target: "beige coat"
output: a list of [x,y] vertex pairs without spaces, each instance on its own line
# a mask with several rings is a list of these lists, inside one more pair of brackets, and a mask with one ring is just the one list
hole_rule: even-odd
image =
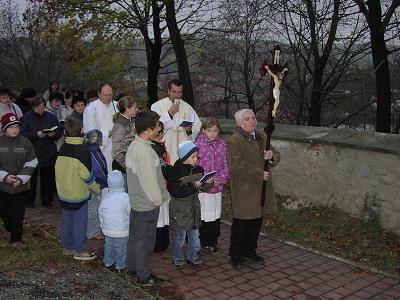
[[[271,178],[267,183],[266,198],[264,208],[260,207],[261,201],[264,166],[263,150],[265,149],[266,141],[266,136],[263,132],[256,131],[257,140],[251,140],[250,135],[238,127],[237,129],[227,140],[227,158],[230,175],[231,201],[232,201],[233,217],[240,219],[252,219],[259,218],[267,214],[274,214],[277,210],[276,200]],[[274,161],[274,166],[279,163],[280,157],[279,152],[274,151],[273,157]]]

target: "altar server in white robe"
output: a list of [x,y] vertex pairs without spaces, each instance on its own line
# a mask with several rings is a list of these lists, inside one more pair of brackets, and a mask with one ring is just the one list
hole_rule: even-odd
[[102,132],[102,136],[103,142],[101,147],[100,147],[106,159],[107,163],[107,168],[109,172],[112,170],[112,140],[110,134],[114,124],[113,119],[114,115],[119,112],[117,102],[112,100],[113,98],[113,89],[109,84],[105,84],[100,87],[98,93],[98,99],[92,102],[88,105],[84,111],[83,116],[83,125],[85,133],[91,131],[89,130],[97,129]]
[[[181,99],[183,90],[183,85],[181,81],[175,78],[168,83],[168,97],[165,98],[158,101],[151,106],[151,110],[155,111],[161,116],[160,120],[164,125],[164,139],[168,153],[170,154],[171,164],[172,166],[178,158],[177,151],[179,142],[190,140],[194,142],[201,127],[201,121],[193,108],[187,103]],[[183,121],[191,122],[192,124],[185,127],[180,126]]]

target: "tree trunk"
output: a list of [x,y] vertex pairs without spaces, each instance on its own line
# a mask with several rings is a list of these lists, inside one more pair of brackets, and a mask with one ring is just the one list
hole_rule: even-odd
[[160,66],[159,65],[159,56],[158,59],[158,66],[156,60],[156,57],[152,54],[151,59],[148,63],[147,93],[148,99],[148,108],[150,109],[151,105],[157,101],[158,99],[158,74]]
[[382,13],[381,1],[368,1],[354,0],[366,18],[370,30],[371,44],[371,48],[375,72],[375,77],[377,92],[377,103],[376,126],[376,132],[382,132],[389,133],[391,128],[391,95],[390,72],[387,58],[388,54],[387,48],[384,36],[391,18],[399,6],[400,2],[399,0],[393,0],[390,6],[383,16]]
[[377,103],[376,126],[376,131],[381,132],[390,133],[391,127],[391,95],[390,72],[389,67],[387,59],[387,51],[383,36],[380,38],[376,38],[377,41],[373,41],[371,36],[372,48],[372,53],[375,72],[376,77],[375,77],[377,89]]
[[369,7],[369,11],[370,15],[369,22],[371,41],[371,48],[375,72],[375,76],[377,91],[377,103],[376,126],[376,131],[390,133],[391,125],[391,95],[390,72],[387,57],[388,53],[384,36],[385,31],[381,29],[381,22],[382,14],[380,5],[380,1],[370,1],[366,3]]
[[148,108],[150,109],[151,105],[157,101],[158,101],[158,75],[160,67],[160,61],[162,46],[162,41],[160,25],[160,20],[159,15],[162,9],[162,6],[158,6],[156,0],[152,0],[153,21],[154,44],[148,36],[145,40],[147,57],[148,77],[147,91],[148,99]]
[[319,54],[320,50],[320,43],[317,32],[318,30],[316,12],[316,4],[309,0],[306,2],[308,15],[310,19],[311,39],[311,47],[314,59],[313,86],[311,94],[310,108],[308,126],[321,126],[321,104],[324,96],[325,96],[323,80],[324,70],[327,66],[328,60],[332,52],[333,45],[336,38],[336,34],[340,18],[340,0],[334,0],[333,14],[330,21],[330,25],[326,42],[321,55]]
[[309,113],[308,126],[321,126],[321,103],[322,91],[321,93],[322,87],[322,79],[323,73],[316,69],[313,75],[313,86],[311,96],[310,106]]
[[178,70],[179,79],[183,82],[183,99],[187,102],[193,107],[195,106],[192,86],[187,57],[184,45],[176,19],[175,10],[174,0],[165,0],[166,8],[166,20],[172,44],[175,52]]

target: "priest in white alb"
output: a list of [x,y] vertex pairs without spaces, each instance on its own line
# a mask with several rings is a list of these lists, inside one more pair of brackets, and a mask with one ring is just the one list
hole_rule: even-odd
[[[194,142],[201,128],[201,121],[193,108],[188,103],[181,99],[183,91],[183,85],[181,81],[177,79],[173,79],[168,84],[168,97],[165,98],[158,101],[151,106],[151,110],[155,111],[161,116],[160,121],[163,122],[165,130],[164,140],[166,145],[166,148],[170,156],[170,161],[172,166],[178,158],[177,151],[179,142],[190,140]],[[185,121],[186,125],[181,123]]]
[[112,171],[112,140],[110,134],[114,124],[113,119],[114,115],[119,112],[118,108],[118,104],[116,101],[112,101],[113,97],[113,90],[111,86],[107,84],[105,84],[100,87],[98,94],[98,99],[90,103],[85,109],[83,115],[83,125],[85,133],[96,128],[102,132],[102,146],[100,147],[104,156],[105,156],[107,163],[107,167],[108,171]]

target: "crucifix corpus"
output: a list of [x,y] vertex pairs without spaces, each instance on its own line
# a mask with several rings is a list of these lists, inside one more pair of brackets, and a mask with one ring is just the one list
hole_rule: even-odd
[[[265,149],[266,151],[270,150],[271,135],[275,128],[274,119],[276,115],[276,111],[279,105],[280,101],[280,89],[282,81],[286,76],[289,70],[287,63],[283,65],[279,64],[280,59],[281,47],[278,45],[274,45],[271,51],[273,60],[272,59],[272,64],[268,64],[266,60],[264,60],[259,69],[262,77],[266,75],[267,73],[271,76],[269,93],[268,98],[268,109],[266,126],[264,130],[267,135],[266,145]],[[261,200],[261,207],[265,206],[266,180],[263,184]],[[264,167],[264,171],[269,172],[270,167],[273,163],[270,161],[265,161]]]

